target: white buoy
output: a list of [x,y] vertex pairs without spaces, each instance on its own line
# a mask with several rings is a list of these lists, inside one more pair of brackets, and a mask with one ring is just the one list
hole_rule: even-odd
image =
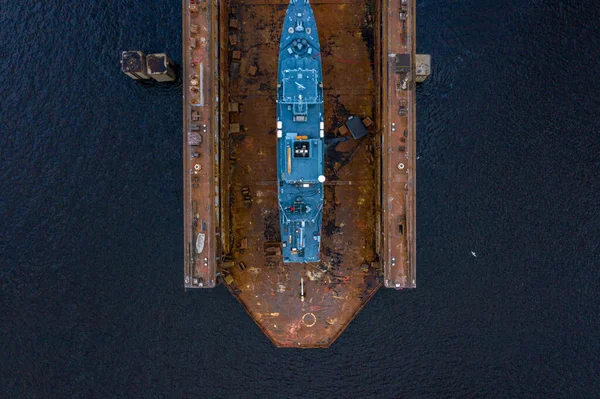
[[320,183],[324,183],[326,180],[325,176],[323,175],[319,175],[318,180]]

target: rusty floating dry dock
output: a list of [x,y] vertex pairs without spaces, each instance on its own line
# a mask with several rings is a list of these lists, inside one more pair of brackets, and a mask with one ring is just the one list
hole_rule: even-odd
[[221,249],[218,243],[219,213],[218,209],[220,182],[218,175],[219,146],[218,77],[219,70],[217,41],[219,36],[215,34],[218,28],[218,11],[214,1],[205,1],[200,4],[193,0],[185,0],[183,11],[183,68],[184,73],[183,116],[184,141],[183,145],[184,173],[184,207],[185,283],[186,287],[214,287],[216,282],[216,269]]
[[381,204],[382,238],[380,257],[384,270],[384,283],[387,288],[416,288],[416,282],[416,154],[416,140],[415,65],[416,51],[415,34],[416,30],[415,11],[415,0],[383,0],[381,12],[382,17],[381,56],[381,111],[380,115],[382,146]]
[[[267,336],[279,347],[328,347],[384,282],[386,288],[415,288],[415,159],[415,0],[381,0],[369,1],[343,0],[311,1],[319,31],[324,83],[326,140],[326,178],[323,223],[322,262],[310,264],[282,264],[277,204],[275,105],[279,35],[289,0],[183,0],[184,158],[185,288],[213,287],[219,278],[238,299]],[[344,125],[350,115],[364,118],[370,134],[357,140],[351,137]],[[301,299],[301,284],[306,295]]]

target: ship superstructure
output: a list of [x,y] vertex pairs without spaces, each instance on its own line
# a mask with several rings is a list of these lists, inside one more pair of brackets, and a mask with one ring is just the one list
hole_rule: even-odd
[[278,70],[277,99],[277,151],[278,195],[283,262],[318,262],[320,257],[324,172],[324,119],[322,73],[319,40],[314,15],[308,0],[290,0],[281,37]]

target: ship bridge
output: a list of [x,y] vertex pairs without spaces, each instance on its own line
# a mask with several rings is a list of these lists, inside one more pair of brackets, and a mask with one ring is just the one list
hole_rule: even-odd
[[282,82],[283,86],[281,104],[285,104],[292,105],[293,122],[305,122],[308,120],[307,116],[309,104],[321,104],[323,100],[319,93],[318,87],[319,83],[317,77],[317,71],[314,69],[289,69],[282,72],[283,77]]
[[295,69],[289,70],[283,70],[283,88],[281,102],[283,104],[295,104],[299,103],[310,104],[318,104],[322,103],[322,99],[319,94],[318,87],[319,83],[317,77],[317,71],[314,69]]

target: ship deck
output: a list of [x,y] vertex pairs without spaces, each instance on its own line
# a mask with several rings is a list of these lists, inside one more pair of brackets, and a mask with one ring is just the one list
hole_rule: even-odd
[[[279,347],[328,347],[380,287],[384,268],[391,255],[381,246],[390,244],[384,237],[397,223],[393,217],[381,212],[382,181],[388,176],[381,172],[381,165],[394,162],[382,156],[392,133],[389,129],[389,108],[382,100],[388,91],[388,81],[380,64],[387,50],[373,45],[380,42],[382,32],[373,27],[380,26],[381,18],[399,21],[382,11],[381,2],[342,0],[311,1],[319,31],[323,72],[325,120],[325,176],[321,262],[309,264],[283,264],[281,254],[276,172],[276,105],[277,63],[281,28],[289,0],[234,0],[220,3],[218,59],[219,72],[204,78],[218,80],[219,104],[214,112],[220,111],[219,155],[211,153],[217,175],[213,181],[217,190],[220,229],[215,227],[219,242],[219,271],[227,287],[241,303],[264,333]],[[338,130],[351,114],[376,121],[366,137],[356,140],[349,133]],[[393,275],[408,276],[407,255],[386,269],[386,280]],[[300,280],[304,278],[305,300],[300,299]],[[209,199],[198,197],[209,209],[216,204]],[[406,254],[410,249],[407,240],[407,235],[402,249]],[[397,201],[411,201],[410,196],[399,196]],[[184,0],[184,19],[186,10],[190,0]],[[406,118],[407,129],[413,129]],[[186,163],[185,173],[190,173]]]

